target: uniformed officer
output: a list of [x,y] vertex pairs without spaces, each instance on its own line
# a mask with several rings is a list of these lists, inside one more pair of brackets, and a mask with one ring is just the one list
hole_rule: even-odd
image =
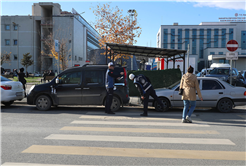
[[106,102],[105,109],[105,113],[111,114],[115,114],[115,113],[111,111],[111,107],[113,96],[113,91],[115,79],[116,78],[122,77],[120,76],[124,74],[124,72],[121,72],[119,75],[114,73],[114,66],[113,62],[109,62],[108,65],[108,69],[106,73],[106,82],[105,84],[107,92]]
[[149,96],[151,96],[161,105],[162,109],[164,109],[164,105],[161,101],[157,96],[155,91],[152,86],[150,81],[149,78],[141,74],[136,76],[134,74],[130,74],[129,77],[130,80],[134,80],[134,83],[141,95],[141,99],[144,100],[144,113],[140,115],[143,116],[148,116],[148,106]]

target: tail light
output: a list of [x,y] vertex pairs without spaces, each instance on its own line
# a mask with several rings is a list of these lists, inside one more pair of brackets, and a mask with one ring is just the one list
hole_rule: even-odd
[[10,85],[2,85],[1,88],[3,88],[5,90],[11,90],[12,88],[12,86]]
[[246,96],[246,90],[244,93],[244,96]]
[[127,85],[127,72],[125,68],[123,68],[124,70],[124,81],[126,87]]

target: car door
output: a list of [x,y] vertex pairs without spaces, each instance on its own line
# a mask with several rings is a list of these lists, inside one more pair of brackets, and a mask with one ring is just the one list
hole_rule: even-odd
[[203,101],[199,101],[199,105],[202,107],[216,107],[218,99],[219,99],[221,95],[223,95],[225,92],[224,88],[221,85],[218,81],[214,80],[202,80],[202,88],[201,92],[203,99]]
[[84,73],[84,80],[83,84],[84,84],[83,88],[82,99],[84,104],[87,105],[98,105],[102,104],[103,99],[106,95],[105,80],[105,75],[106,71],[104,70],[85,70]]
[[82,104],[82,72],[80,71],[73,71],[71,72],[64,73],[60,75],[59,76],[59,84],[56,84],[54,90],[55,91],[54,93],[57,101],[59,105],[67,105],[78,104],[78,105]]
[[[179,106],[183,107],[183,100],[181,98],[183,97],[177,93],[179,93],[179,86],[176,88],[175,89],[173,93],[173,101],[172,99],[173,103],[173,106],[177,107],[181,107]],[[199,101],[200,100],[197,94],[196,96],[196,100]],[[199,85],[200,87],[200,80],[198,80]],[[200,103],[196,103],[197,107],[199,104]]]

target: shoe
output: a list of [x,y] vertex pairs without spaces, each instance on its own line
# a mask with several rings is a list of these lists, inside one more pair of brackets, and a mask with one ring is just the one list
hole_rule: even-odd
[[190,123],[192,123],[192,121],[190,117],[188,116],[186,116],[186,120]]
[[106,113],[110,114],[116,114],[114,112],[110,111]]
[[181,123],[189,123],[186,119],[182,119]]
[[142,113],[144,114],[140,114],[140,116],[145,116],[145,117],[149,115],[146,113]]

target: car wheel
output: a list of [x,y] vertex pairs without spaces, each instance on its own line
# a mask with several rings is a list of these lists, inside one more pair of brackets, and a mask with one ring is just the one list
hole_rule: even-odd
[[39,96],[36,100],[36,108],[41,111],[46,111],[50,109],[51,107],[51,100],[48,96],[44,95]]
[[168,110],[170,106],[169,101],[169,100],[165,98],[161,98],[159,99],[163,102],[164,106],[164,109],[161,109],[161,106],[156,100],[154,104],[156,111],[161,112],[169,111]]
[[113,97],[111,108],[111,112],[112,110],[114,112],[119,110],[120,108],[121,103],[118,97],[114,96]]
[[14,101],[10,101],[8,102],[2,102],[2,104],[3,104],[7,107],[9,107],[12,103],[13,105]]
[[229,99],[222,99],[218,102],[217,107],[217,108],[219,111],[224,113],[229,112],[231,111],[233,106],[233,102]]

